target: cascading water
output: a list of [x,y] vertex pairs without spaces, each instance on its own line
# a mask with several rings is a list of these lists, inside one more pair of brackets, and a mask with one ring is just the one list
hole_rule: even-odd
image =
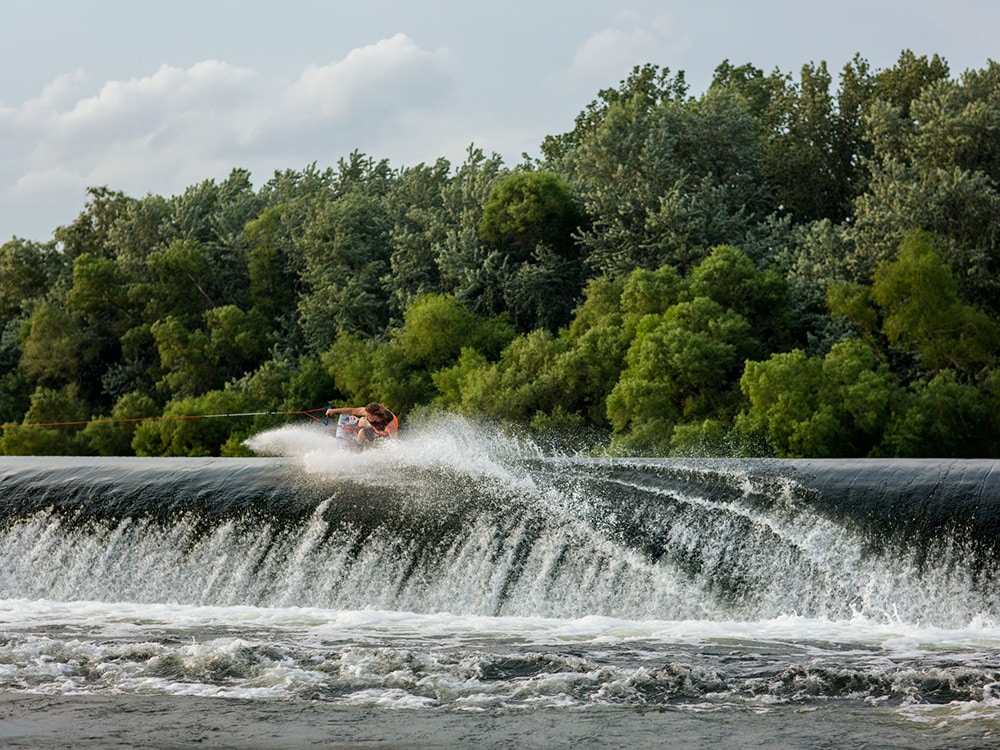
[[[921,520],[912,502],[898,522],[898,539],[863,513],[807,484],[779,462],[552,459],[531,455],[490,463],[480,454],[466,465],[461,452],[427,462],[422,450],[412,457],[404,449],[306,468],[288,459],[216,460],[167,461],[115,460],[8,460],[3,481],[5,523],[0,536],[0,585],[8,597],[276,607],[289,606],[569,618],[593,615],[646,619],[770,619],[778,616],[896,618],[919,624],[953,626],[997,615],[995,552],[973,528],[953,526],[946,537],[916,538],[902,532]],[[872,508],[892,502],[893,488],[881,486],[880,464],[866,467]],[[827,464],[825,482],[836,482],[834,464]],[[987,464],[979,493],[990,490]],[[856,467],[845,467],[859,491]]]
[[259,435],[249,444],[264,457],[248,459],[5,458],[0,467],[0,690],[68,694],[153,692],[376,705],[486,710],[500,707],[654,705],[772,710],[772,706],[834,701],[912,710],[952,702],[1000,712],[998,577],[1000,501],[998,462],[706,460],[620,459],[546,455],[530,444],[488,434],[456,419],[429,423],[398,442],[360,455],[343,453],[319,427],[290,427]]

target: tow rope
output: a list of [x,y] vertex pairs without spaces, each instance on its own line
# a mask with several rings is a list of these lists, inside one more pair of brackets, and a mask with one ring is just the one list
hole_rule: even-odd
[[148,417],[118,418],[100,418],[96,419],[12,424],[3,424],[0,429],[7,429],[31,427],[48,427],[77,426],[93,424],[132,423],[155,421],[184,420],[262,416],[276,416],[303,415],[324,424],[329,423],[317,416],[313,412],[325,412],[328,407],[300,411],[269,411],[247,412],[232,412],[208,414],[184,415],[167,415]]

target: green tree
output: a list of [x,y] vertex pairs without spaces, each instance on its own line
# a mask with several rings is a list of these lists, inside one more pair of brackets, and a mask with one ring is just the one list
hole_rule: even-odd
[[442,271],[438,261],[438,254],[447,237],[448,230],[452,228],[445,212],[445,194],[449,189],[450,162],[440,158],[433,165],[419,165],[401,170],[399,178],[387,200],[388,209],[392,217],[393,225],[390,235],[392,253],[390,258],[391,276],[388,282],[392,291],[392,310],[404,310],[415,296],[443,292]]
[[[606,89],[576,118],[574,131],[546,138],[541,147],[549,168],[565,176],[580,191],[586,213],[593,219],[593,227],[584,235],[584,242],[595,266],[602,270],[628,271],[638,262],[645,267],[659,267],[666,259],[650,258],[644,247],[646,236],[645,225],[650,213],[656,210],[660,196],[665,194],[670,175],[658,175],[655,169],[646,170],[648,143],[661,106],[666,102],[679,101],[686,96],[687,88],[682,75],[672,78],[669,71],[652,65],[635,68],[617,89]],[[668,131],[659,142],[669,139]]]
[[143,421],[158,416],[159,410],[155,402],[145,394],[134,392],[123,396],[116,401],[109,417],[97,417],[84,427],[82,436],[92,451],[100,455],[109,456],[121,456],[134,455],[132,444],[137,429]]
[[729,245],[723,245],[715,248],[688,276],[689,294],[693,297],[708,297],[745,318],[753,328],[756,338],[772,349],[780,348],[792,339],[793,322],[788,305],[788,292],[785,280],[776,269],[759,270],[750,258],[740,250]]
[[[934,233],[940,252],[960,281],[960,292],[967,301],[994,312],[1000,312],[1000,269],[997,249],[1000,242],[1000,193],[996,190],[1000,172],[1000,98],[981,87],[981,81],[1000,78],[994,66],[979,74],[968,74],[960,81],[945,81],[947,67],[911,60],[915,72],[899,83],[904,91],[897,96],[904,104],[876,101],[869,109],[865,120],[866,138],[874,145],[870,164],[872,176],[868,191],[857,200],[855,229],[861,273],[854,281],[865,282],[880,262],[891,259],[903,238],[921,229]],[[915,94],[913,81],[923,82]]]
[[379,198],[355,192],[334,200],[327,200],[318,206],[304,229],[301,245],[305,263],[304,280],[307,286],[299,301],[299,316],[308,346],[314,351],[326,351],[340,333],[356,333],[366,336],[380,335],[385,331],[390,320],[388,304],[390,291],[385,280],[389,270],[391,224]]
[[809,64],[802,67],[798,85],[789,85],[775,101],[781,108],[781,117],[774,117],[776,127],[768,134],[763,153],[763,167],[768,179],[775,186],[774,205],[792,214],[797,221],[804,222],[826,218],[841,220],[848,211],[848,201],[837,178],[837,128],[834,99],[830,91],[832,80],[824,61],[816,65]]
[[858,340],[848,340],[835,345],[825,357],[809,357],[801,350],[775,354],[765,361],[747,362],[739,384],[747,402],[735,422],[736,429],[749,439],[760,434],[774,453],[782,457],[828,457],[868,455],[881,438],[896,389],[887,366],[879,363],[870,347]]
[[187,457],[219,455],[222,446],[228,439],[233,429],[229,419],[216,418],[205,415],[234,414],[249,411],[244,394],[234,389],[211,391],[169,402],[163,412],[162,419],[142,422],[135,431],[132,446],[137,456],[164,456]]
[[545,366],[559,386],[559,400],[553,404],[553,411],[558,409],[563,421],[568,423],[571,415],[579,415],[586,424],[607,427],[606,398],[618,380],[625,365],[625,356],[639,320],[646,312],[660,312],[676,302],[680,279],[670,266],[655,272],[638,269],[625,280],[604,276],[590,281],[584,291],[584,300],[568,327],[559,332],[561,345],[552,358]]
[[434,370],[455,363],[463,348],[469,347],[480,351],[494,360],[514,336],[514,331],[505,316],[484,319],[468,311],[453,298],[445,295],[430,294],[418,297],[409,305],[404,316],[403,326],[394,334],[395,341],[400,345],[402,354],[408,363]]
[[135,201],[119,191],[112,191],[105,187],[91,187],[86,190],[90,198],[83,211],[71,224],[60,227],[54,233],[56,241],[61,246],[69,269],[77,256],[84,253],[100,258],[112,257],[114,245],[112,239],[115,227]]
[[256,369],[266,358],[275,339],[268,329],[267,321],[259,311],[251,310],[248,314],[233,304],[209,309],[204,316],[210,358],[218,372],[217,378],[224,381],[241,376]]
[[336,385],[337,391],[343,395],[348,404],[354,406],[374,401],[383,402],[398,415],[402,416],[409,412],[415,404],[429,403],[434,393],[430,374],[426,369],[410,367],[397,341],[379,341],[343,333],[329,349],[321,355],[321,361]]
[[578,192],[591,224],[580,236],[589,264],[598,270],[617,274],[630,272],[634,267],[656,268],[668,262],[684,271],[702,258],[710,246],[727,243],[740,244],[760,219],[767,204],[760,169],[760,128],[745,97],[725,89],[713,88],[698,100],[685,100],[682,78],[671,81],[665,72],[649,67],[636,70],[617,92],[602,92],[603,104],[594,104],[577,119],[577,130],[542,145],[551,168],[565,175]]
[[153,279],[151,283],[133,285],[129,291],[132,304],[144,304],[143,320],[150,325],[171,316],[190,324],[195,324],[205,311],[216,304],[212,295],[211,268],[208,247],[195,240],[176,240],[166,248],[150,253],[146,263]]
[[51,387],[63,386],[75,381],[79,373],[79,346],[80,332],[78,323],[64,310],[54,304],[42,302],[36,308],[22,330],[22,353],[20,368],[32,382]]
[[667,453],[673,427],[677,423],[723,415],[735,406],[737,394],[733,386],[747,356],[756,346],[749,324],[742,316],[705,297],[698,297],[690,301],[678,303],[667,310],[662,316],[648,315],[642,319],[627,355],[627,366],[607,400],[608,417],[620,446],[628,448],[650,447],[661,453]]
[[506,302],[502,295],[503,283],[508,274],[503,253],[484,244],[479,238],[479,229],[483,208],[497,182],[506,175],[502,160],[495,154],[488,158],[480,149],[470,146],[466,160],[443,189],[441,210],[435,223],[435,232],[443,231],[443,237],[436,240],[432,246],[440,276],[442,292],[454,295],[462,304],[476,314],[488,316],[504,312]]
[[481,240],[498,251],[501,272],[494,279],[501,287],[491,294],[501,301],[520,331],[544,328],[553,331],[567,322],[579,298],[584,272],[579,249],[573,235],[583,221],[583,216],[571,194],[570,186],[554,174],[543,172],[517,172],[497,183],[484,206],[478,229]]
[[629,338],[634,336],[639,320],[648,315],[661,315],[680,301],[683,289],[683,279],[673,266],[665,265],[653,271],[642,268],[635,268],[626,278],[620,292],[619,311],[622,316],[622,324]]
[[247,267],[249,284],[249,305],[264,317],[276,321],[290,315],[294,310],[297,297],[297,283],[300,270],[296,265],[293,239],[284,219],[289,207],[283,205],[269,206],[257,217],[246,224],[243,231],[243,237],[246,244]]
[[919,56],[907,49],[901,52],[895,66],[878,72],[875,76],[875,97],[886,101],[898,109],[903,117],[909,117],[911,105],[930,84],[947,79],[950,73],[948,64],[936,54],[929,59],[925,56]]
[[903,240],[897,260],[881,264],[875,273],[871,296],[882,310],[884,316],[882,328],[890,343],[904,351],[917,353],[926,368],[937,371],[947,367],[976,368],[993,365],[1000,350],[1000,324],[985,313],[960,301],[956,279],[935,248],[932,237],[926,233],[916,233]]
[[528,171],[515,173],[496,184],[484,206],[479,225],[479,235],[485,242],[502,245],[514,261],[526,261],[539,244],[544,244],[563,256],[575,255],[573,234],[583,222],[583,215],[572,195],[570,185],[553,173]]
[[129,302],[125,275],[117,261],[107,258],[98,258],[83,252],[74,261],[72,286],[65,295],[66,310],[79,322],[78,359],[78,380],[82,396],[93,405],[111,406],[104,378],[110,368],[121,359],[121,338],[128,329],[139,322],[137,313]]
[[88,327],[111,337],[118,337],[129,327],[127,318],[128,308],[127,290],[125,286],[125,279],[118,264],[113,260],[95,257],[86,252],[76,257],[73,266],[73,285],[66,295],[66,306],[68,311],[80,317]]
[[31,302],[44,296],[60,273],[63,263],[62,256],[49,244],[40,244],[14,238],[0,246],[0,323],[4,324],[27,311]]
[[201,328],[190,329],[179,318],[170,315],[153,324],[150,329],[159,357],[162,374],[157,386],[168,396],[181,397],[192,397],[222,385],[222,380],[210,348],[208,332]]
[[877,454],[898,457],[953,457],[974,458],[997,455],[1000,448],[1000,434],[996,399],[986,400],[981,389],[961,382],[955,370],[943,369],[928,380],[920,380],[912,384],[899,401],[886,428],[884,438],[878,447]]
[[75,384],[71,383],[58,388],[38,386],[30,397],[30,406],[19,426],[6,426],[0,439],[0,453],[7,455],[88,455],[90,451],[85,441],[81,439],[81,423],[87,419],[83,404],[77,393]]
[[461,402],[454,404],[458,410],[471,415],[483,415],[510,421],[517,424],[527,425],[540,416],[550,413],[563,402],[566,394],[550,363],[563,350],[564,344],[545,330],[541,329],[517,337],[504,349],[498,361],[493,364],[472,348],[464,349],[455,368],[435,373],[435,381],[446,395],[458,390]]

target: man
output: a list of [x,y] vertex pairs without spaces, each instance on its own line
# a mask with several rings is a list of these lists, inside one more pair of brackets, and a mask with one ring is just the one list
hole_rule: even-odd
[[398,418],[386,407],[382,403],[372,402],[364,407],[347,407],[331,408],[326,411],[327,416],[346,414],[360,418],[355,428],[357,432],[357,445],[362,449],[367,441],[382,438],[396,438],[398,433]]

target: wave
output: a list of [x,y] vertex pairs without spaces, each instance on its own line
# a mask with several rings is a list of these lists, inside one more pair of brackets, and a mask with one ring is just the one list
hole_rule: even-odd
[[838,620],[859,619],[948,627],[997,619],[997,461],[827,461],[612,459],[548,454],[532,444],[451,417],[430,421],[401,440],[358,455],[340,451],[329,433],[317,427],[288,427],[255,436],[248,444],[263,456],[249,459],[167,459],[7,458],[0,467],[0,590],[5,598],[400,611],[498,617],[619,617],[636,621],[747,621],[792,616]]

